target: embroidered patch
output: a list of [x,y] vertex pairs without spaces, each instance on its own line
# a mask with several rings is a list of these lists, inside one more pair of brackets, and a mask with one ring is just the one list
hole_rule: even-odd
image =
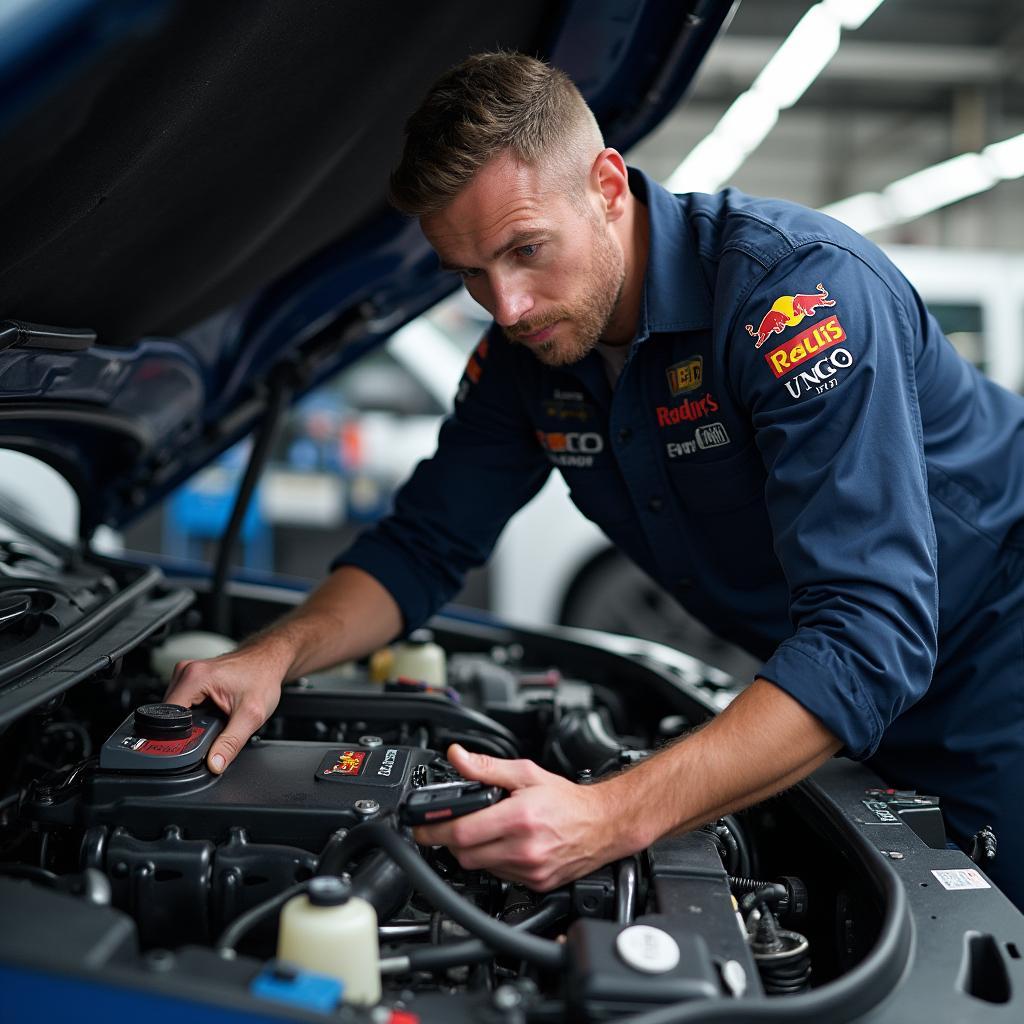
[[666,370],[669,388],[673,397],[695,390],[701,387],[703,379],[703,356],[697,355],[675,364]]
[[768,353],[765,358],[775,377],[779,378],[789,373],[825,349],[845,341],[847,336],[837,317],[832,316],[813,325]]
[[666,454],[670,460],[695,454],[698,451],[727,445],[732,442],[725,427],[720,421],[697,427],[692,440],[686,440],[666,443]]
[[815,293],[779,296],[773,303],[769,311],[765,314],[756,330],[751,324],[746,324],[745,328],[749,334],[757,339],[755,348],[759,348],[774,334],[780,334],[789,327],[797,326],[805,317],[813,314],[818,308],[835,306],[836,301],[829,298],[829,293],[820,282]]

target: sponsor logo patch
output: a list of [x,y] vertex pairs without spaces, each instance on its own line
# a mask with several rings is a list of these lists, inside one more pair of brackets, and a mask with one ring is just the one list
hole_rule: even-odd
[[555,398],[543,400],[542,413],[546,418],[560,421],[571,420],[581,423],[588,422],[594,418],[594,410],[592,406],[582,401],[571,401]]
[[365,766],[367,751],[343,750],[334,755],[334,763],[321,769],[322,774],[328,776],[333,775],[356,776],[361,774]]
[[488,337],[484,335],[469,358],[456,395],[456,401],[460,402],[464,400],[473,384],[478,383],[483,373],[483,364],[487,357],[489,350],[489,342]]
[[713,396],[709,393],[697,399],[684,399],[681,403],[674,406],[656,406],[656,413],[658,425],[663,428],[676,425],[680,423],[700,420],[719,410],[719,405]]
[[698,355],[673,365],[666,370],[669,388],[673,397],[701,388],[703,377],[703,357]]
[[814,357],[825,349],[838,344],[846,340],[846,335],[837,317],[832,316],[813,325],[768,353],[765,358],[775,377],[780,378]]
[[821,394],[838,386],[840,379],[836,376],[839,370],[847,369],[853,365],[854,359],[851,353],[843,347],[838,347],[823,358],[808,364],[793,377],[782,382],[792,398],[797,399],[809,394]]
[[554,432],[536,431],[536,436],[540,445],[548,454],[549,459],[556,465],[569,468],[592,468],[595,455],[600,454],[604,448],[604,439],[601,434],[594,432]]
[[793,295],[784,295],[777,298],[756,329],[750,324],[745,325],[745,329],[753,337],[757,339],[755,348],[759,348],[774,334],[782,334],[787,328],[796,326],[807,316],[812,315],[818,308],[835,306],[836,301],[829,298],[829,293],[821,283],[817,283],[816,292]]
[[694,439],[676,442],[670,442],[666,444],[666,452],[669,459],[674,459],[695,454],[698,451],[727,445],[732,442],[722,422],[717,422],[695,428]]

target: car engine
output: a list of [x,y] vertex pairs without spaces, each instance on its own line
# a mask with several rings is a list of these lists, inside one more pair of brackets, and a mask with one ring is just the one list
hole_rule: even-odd
[[[838,766],[828,794],[813,783],[684,835],[668,837],[551,893],[537,893],[484,872],[464,869],[447,849],[417,847],[409,825],[483,807],[505,794],[460,779],[445,755],[451,742],[500,758],[528,758],[582,786],[626,770],[706,720],[728,699],[730,680],[705,665],[649,644],[567,630],[532,632],[449,616],[374,658],[287,683],[275,713],[220,777],[208,771],[204,758],[226,717],[212,704],[186,708],[165,704],[167,645],[181,658],[204,615],[165,583],[151,591],[155,625],[76,676],[77,682],[5,723],[0,749],[0,905],[12,926],[0,942],[0,959],[44,952],[54,961],[181,997],[183,986],[222,1006],[256,1010],[286,1007],[290,1019],[411,1020],[690,1020],[716,1007],[715,1019],[776,1019],[784,1003],[795,1009],[862,974],[868,991],[898,975],[908,933],[900,888],[858,825],[892,818],[891,850],[945,843],[936,801],[886,789],[860,766]],[[238,636],[260,627],[288,606],[275,591],[237,587],[231,607]],[[425,668],[407,676],[396,662],[411,649]],[[112,564],[111,592],[130,588]],[[22,615],[20,645],[31,625]]]

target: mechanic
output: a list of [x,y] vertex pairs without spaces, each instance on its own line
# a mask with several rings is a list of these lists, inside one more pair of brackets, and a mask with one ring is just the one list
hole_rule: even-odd
[[984,824],[994,825],[1001,844],[993,875],[1022,908],[1024,884],[1013,869],[1024,854],[1024,830],[1016,814],[1024,765],[1024,457],[1024,401],[990,383],[958,356],[909,284],[876,247],[840,223],[796,205],[737,193],[671,195],[606,148],[592,113],[566,75],[518,54],[481,54],[442,75],[408,123],[404,156],[392,179],[392,202],[419,222],[445,268],[457,273],[495,322],[472,356],[434,457],[420,465],[396,498],[394,512],[337,559],[328,578],[298,610],[230,655],[179,664],[167,699],[188,705],[209,696],[232,717],[211,753],[210,767],[220,772],[275,709],[283,680],[367,653],[418,626],[458,590],[464,571],[485,561],[502,527],[558,466],[576,503],[618,546],[712,630],[765,659],[756,680],[717,718],[627,772],[581,787],[526,761],[501,761],[452,747],[448,757],[464,776],[507,787],[510,799],[456,821],[417,829],[418,841],[449,845],[461,863],[546,891],[655,841],[755,803],[798,781],[839,751],[870,762],[890,784],[940,794],[952,834],[962,845]]

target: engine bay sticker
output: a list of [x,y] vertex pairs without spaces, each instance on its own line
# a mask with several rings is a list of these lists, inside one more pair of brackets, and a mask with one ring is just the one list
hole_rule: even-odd
[[861,800],[862,804],[876,817],[878,821],[887,824],[895,823],[899,825],[900,821],[897,815],[893,813],[885,802],[880,800]]
[[946,870],[935,870],[931,872],[942,886],[947,890],[989,889],[991,886],[976,869],[948,869]]
[[323,758],[317,773],[320,776],[356,777],[362,774],[366,766],[367,750],[342,750],[335,752],[331,752]]
[[170,740],[140,739],[136,737],[127,737],[121,744],[146,755],[157,756],[179,755],[192,751],[200,744],[202,737],[207,730],[204,726],[193,726],[188,736]]
[[317,779],[324,781],[341,782],[357,779],[361,785],[371,784],[380,785],[400,785],[404,782],[409,755],[408,749],[391,746],[384,746],[373,750],[346,748],[329,751],[320,761],[316,774]]

